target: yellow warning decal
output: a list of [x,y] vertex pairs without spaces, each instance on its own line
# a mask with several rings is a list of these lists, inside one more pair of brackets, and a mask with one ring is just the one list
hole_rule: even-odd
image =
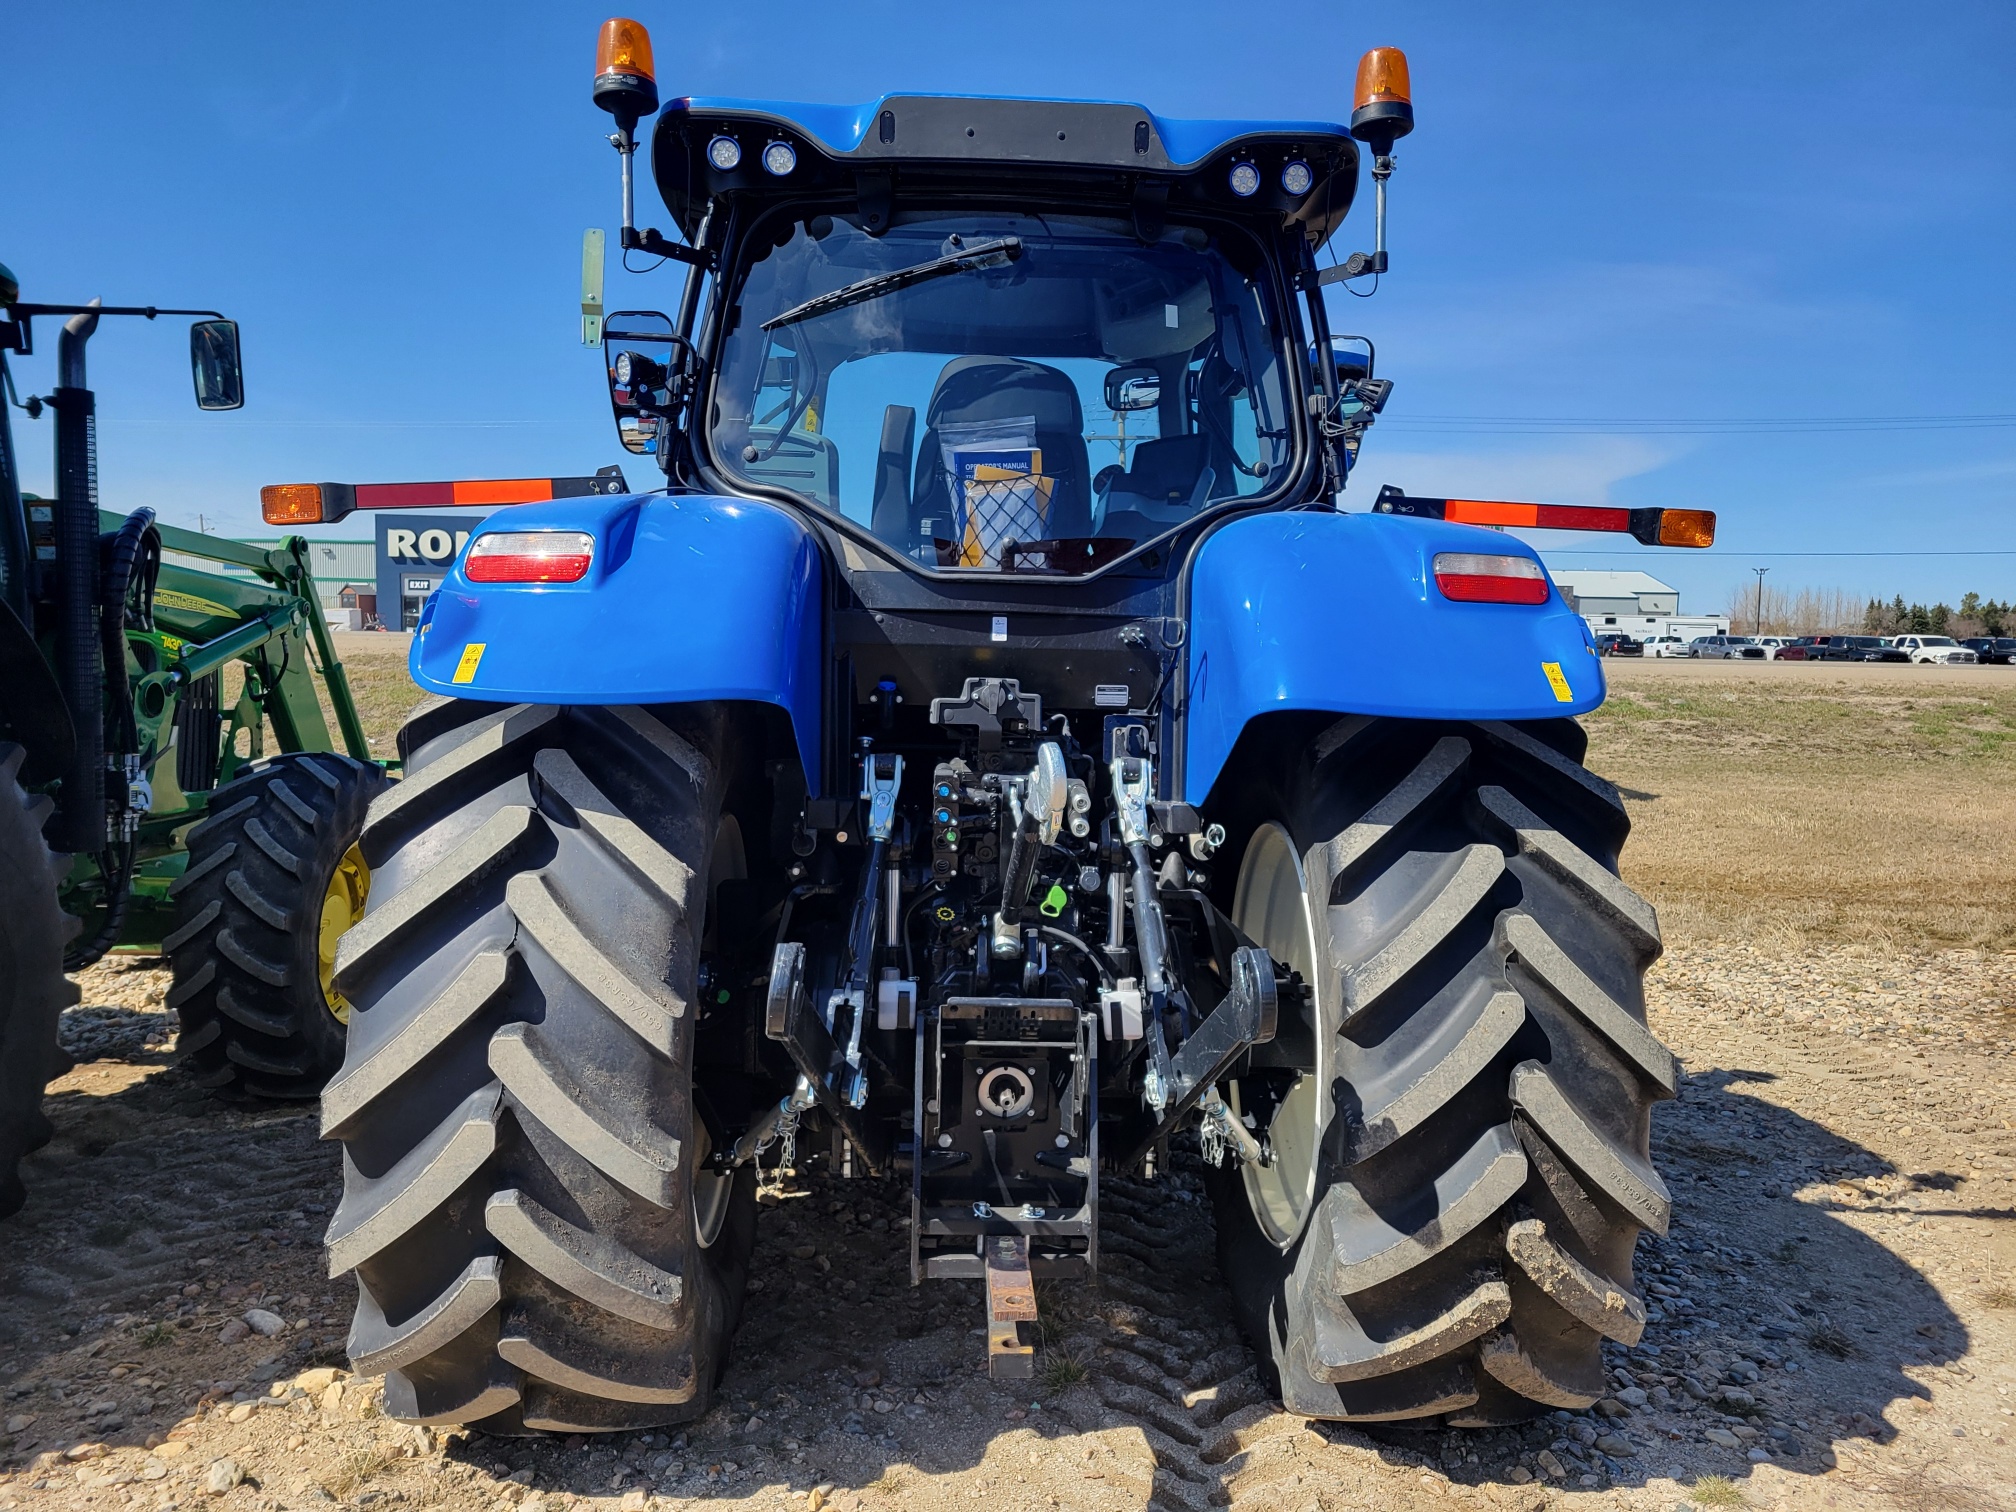
[[[1558,702],[1565,703],[1573,702],[1574,695],[1564,674],[1561,664],[1557,662],[1542,662],[1542,669]],[[457,681],[463,680],[458,673]]]
[[[486,643],[469,643],[465,646],[451,681],[456,684],[467,684],[474,681],[477,671],[486,648]],[[1558,678],[1559,672],[1557,666],[1553,671]]]

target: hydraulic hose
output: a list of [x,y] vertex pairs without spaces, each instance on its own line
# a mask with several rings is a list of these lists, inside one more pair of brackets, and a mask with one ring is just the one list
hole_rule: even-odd
[[78,971],[96,962],[118,942],[127,910],[139,842],[137,833],[117,852],[101,852],[99,862],[106,904],[105,918],[91,940],[72,947],[64,956],[65,972]]
[[160,561],[160,540],[153,509],[143,507],[130,514],[118,530],[102,538],[99,626],[107,706],[104,741],[109,755],[133,755],[140,749],[130,680],[127,674],[125,636],[128,600],[136,580],[142,592],[135,629],[151,629],[152,596]]

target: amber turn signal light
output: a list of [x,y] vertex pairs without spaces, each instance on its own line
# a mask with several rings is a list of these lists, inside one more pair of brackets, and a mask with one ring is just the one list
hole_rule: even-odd
[[324,523],[322,491],[318,484],[285,484],[263,486],[260,493],[262,518],[269,525],[300,525]]
[[1714,545],[1716,517],[1713,511],[1674,509],[1659,510],[1658,545],[1673,547],[1704,548]]
[[1389,154],[1394,141],[1412,131],[1414,123],[1409,66],[1403,50],[1392,47],[1373,48],[1362,57],[1357,72],[1351,130],[1353,138],[1366,142],[1380,155]]
[[659,105],[651,43],[647,29],[639,22],[625,18],[613,18],[605,22],[599,33],[593,99],[598,106],[610,112],[627,131],[638,119],[655,111]]

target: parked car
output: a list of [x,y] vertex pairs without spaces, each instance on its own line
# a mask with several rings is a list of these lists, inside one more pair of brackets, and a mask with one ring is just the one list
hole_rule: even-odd
[[1976,653],[1949,636],[1912,634],[1894,638],[1894,642],[1898,648],[1906,652],[1911,662],[1922,664],[1957,665],[1974,665],[1978,660]]
[[1779,660],[1805,661],[1813,659],[1813,644],[1816,638],[1811,636],[1805,636],[1787,640],[1775,650],[1774,659]]
[[1731,659],[1768,660],[1768,651],[1752,637],[1731,635],[1717,635],[1697,638],[1690,643],[1689,655],[1704,659]]
[[2008,665],[2016,664],[2016,637],[1983,637],[1962,638],[1959,645],[1975,651],[1979,663]]
[[1669,634],[1647,638],[1643,643],[1643,654],[1648,657],[1659,658],[1684,658],[1690,654],[1688,639],[1678,635]]
[[1625,632],[1607,632],[1596,636],[1599,656],[1644,656],[1645,643]]
[[1809,652],[1809,659],[1867,662],[1908,662],[1908,655],[1882,638],[1874,635],[1824,635],[1814,637]]
[[1762,635],[1752,637],[1753,642],[1765,649],[1767,661],[1777,659],[1782,650],[1793,643],[1790,637],[1772,635],[1768,636]]

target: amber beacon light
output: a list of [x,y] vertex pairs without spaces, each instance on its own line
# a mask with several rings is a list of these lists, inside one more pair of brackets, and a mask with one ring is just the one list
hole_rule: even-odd
[[626,131],[634,127],[637,120],[655,111],[659,103],[650,37],[644,25],[628,18],[613,18],[605,22],[599,34],[593,95],[595,103],[615,116]]
[[1376,154],[1389,155],[1393,142],[1413,131],[1414,119],[1408,62],[1401,48],[1377,47],[1364,54],[1358,67],[1351,124],[1352,135],[1371,146]]

